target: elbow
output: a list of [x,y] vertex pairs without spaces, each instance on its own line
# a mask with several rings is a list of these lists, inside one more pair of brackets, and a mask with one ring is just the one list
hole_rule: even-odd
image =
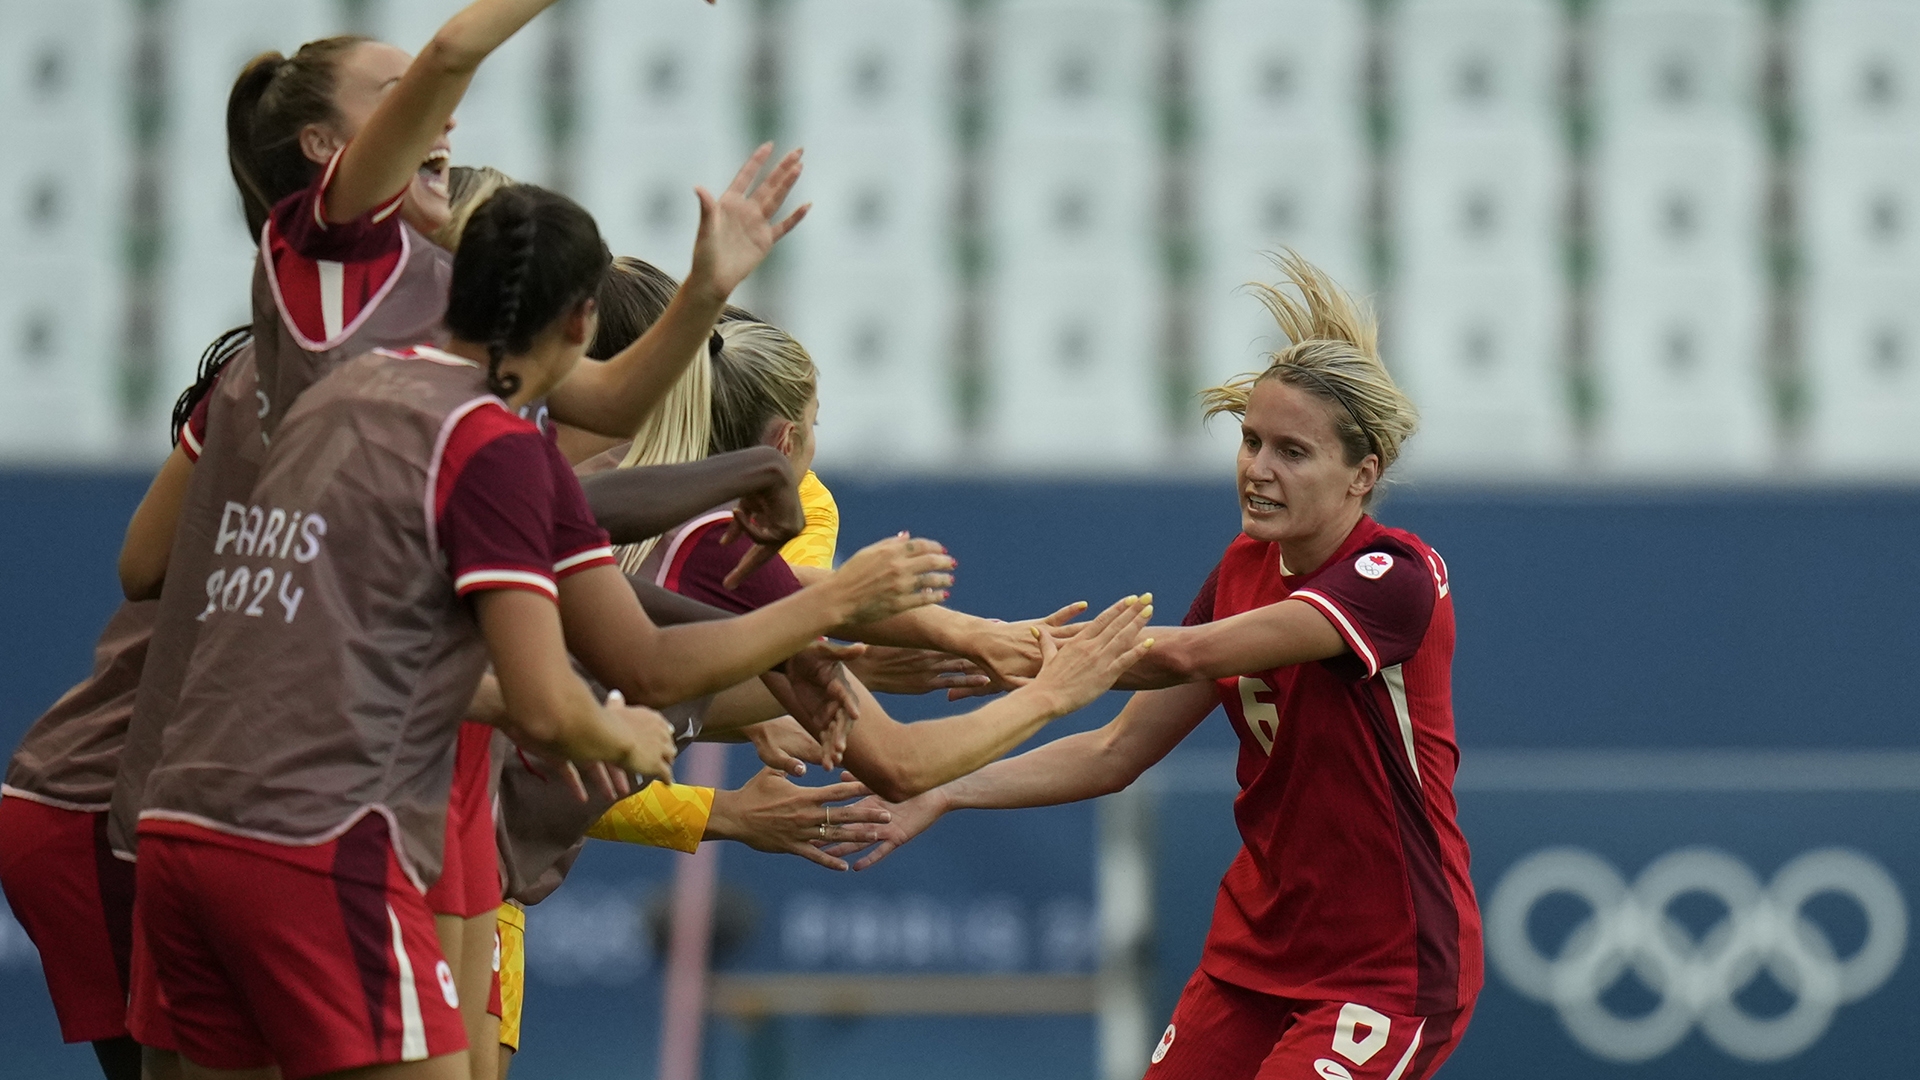
[[471,40],[458,17],[453,21],[442,27],[413,62],[439,76],[456,77],[470,74],[476,70],[487,55],[487,50],[480,48]]
[[849,761],[844,764],[874,795],[887,802],[902,803],[940,784],[936,778],[929,777],[921,770],[884,755],[875,755],[857,762]]
[[123,552],[118,565],[118,574],[124,597],[131,603],[155,599],[159,596],[164,579],[164,568],[149,567],[141,565],[142,561]]
[[882,800],[891,803],[905,802],[938,785],[916,777],[908,777],[892,773],[884,773],[868,778],[862,778],[867,787]]

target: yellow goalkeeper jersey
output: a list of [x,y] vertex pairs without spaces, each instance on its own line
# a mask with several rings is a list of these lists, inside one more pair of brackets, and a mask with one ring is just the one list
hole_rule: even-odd
[[806,522],[804,531],[782,547],[780,554],[789,565],[815,567],[828,570],[833,569],[836,550],[839,519],[837,505],[831,493],[810,469],[799,484],[799,491]]

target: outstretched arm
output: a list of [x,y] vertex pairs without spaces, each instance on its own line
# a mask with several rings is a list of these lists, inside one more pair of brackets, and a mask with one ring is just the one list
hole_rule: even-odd
[[1109,608],[1079,635],[1055,649],[1050,637],[1042,641],[1044,659],[1038,676],[1029,683],[973,711],[949,717],[904,724],[894,721],[864,687],[854,687],[862,706],[859,722],[853,728],[845,758],[847,769],[885,799],[902,801],[981,768],[1030,738],[1050,721],[1082,708],[1110,688],[1115,677],[1155,647],[1153,639],[1140,637],[1151,615],[1152,606],[1130,596]]
[[[871,798],[858,805],[883,807],[892,811],[892,822],[877,826],[885,838],[853,865],[856,871],[872,866],[951,810],[1040,806],[1083,800],[1122,790],[1165,755],[1210,713],[1217,701],[1212,684],[1192,683],[1160,690],[1136,693],[1115,719],[1102,728],[1065,737],[1018,756],[995,763],[903,803],[885,803]],[[830,846],[828,854],[843,857],[853,853],[856,844]]]
[[555,0],[478,0],[455,14],[420,52],[390,91],[384,95],[366,124],[347,147],[325,194],[324,212],[329,222],[342,223],[354,220],[406,188],[438,139],[444,134],[480,63]]
[[1285,666],[1329,659],[1348,651],[1348,645],[1321,611],[1302,600],[1288,599],[1214,622],[1184,627],[1153,628],[1153,634],[1160,643],[1118,682],[1123,689],[1151,689],[1262,671]]
[[694,623],[663,629],[650,621],[616,567],[603,566],[573,574],[559,582],[560,600],[570,649],[596,678],[640,703],[660,707],[719,691],[767,670],[810,645],[822,632],[844,622],[881,617],[929,602],[950,582],[951,561],[936,542],[896,537],[863,550],[820,586],[805,589],[757,611],[726,621]]
[[764,259],[775,243],[803,219],[809,208],[805,205],[781,221],[779,212],[801,171],[800,150],[791,151],[758,186],[753,182],[772,154],[771,142],[755,151],[720,197],[698,188],[700,223],[690,272],[662,315],[640,339],[605,362],[584,362],[548,396],[549,409],[556,420],[610,437],[630,438],[708,341],[731,293]]
[[607,530],[615,544],[635,543],[657,535],[732,500],[760,493],[787,493],[784,520],[765,522],[769,528],[784,527],[787,531],[779,542],[798,534],[804,525],[790,460],[776,448],[763,446],[717,455],[687,464],[612,469],[581,478],[581,485],[596,521]]

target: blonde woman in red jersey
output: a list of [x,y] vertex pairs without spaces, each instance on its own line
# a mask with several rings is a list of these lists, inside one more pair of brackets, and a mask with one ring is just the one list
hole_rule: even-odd
[[1299,296],[1268,288],[1261,294],[1289,340],[1264,371],[1207,391],[1208,412],[1240,415],[1243,435],[1236,472],[1242,528],[1196,599],[1185,628],[1153,630],[1159,643],[1122,683],[1144,688],[1111,723],[988,767],[893,809],[892,835],[856,865],[864,869],[953,809],[1051,805],[1124,789],[1220,705],[1240,740],[1235,815],[1244,844],[1221,886],[1203,958],[1150,1060],[1147,1080],[1424,1080],[1440,1067],[1463,1033],[1482,982],[1480,921],[1451,787],[1458,759],[1449,698],[1454,625],[1445,564],[1418,536],[1378,525],[1365,510],[1416,423],[1415,411],[1376,356],[1374,319],[1319,271],[1291,252],[1279,263]]

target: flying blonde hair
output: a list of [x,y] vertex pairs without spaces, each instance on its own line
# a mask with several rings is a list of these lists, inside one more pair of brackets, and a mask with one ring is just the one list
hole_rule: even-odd
[[1418,410],[1393,379],[1378,354],[1378,324],[1371,307],[1348,293],[1323,272],[1290,248],[1270,257],[1285,278],[1280,284],[1249,283],[1290,343],[1268,355],[1269,366],[1260,372],[1247,373],[1200,392],[1206,418],[1225,413],[1244,417],[1252,389],[1262,381],[1278,380],[1332,404],[1335,428],[1348,465],[1358,465],[1369,453],[1378,457],[1382,476],[1397,459],[1403,443],[1418,428]]

